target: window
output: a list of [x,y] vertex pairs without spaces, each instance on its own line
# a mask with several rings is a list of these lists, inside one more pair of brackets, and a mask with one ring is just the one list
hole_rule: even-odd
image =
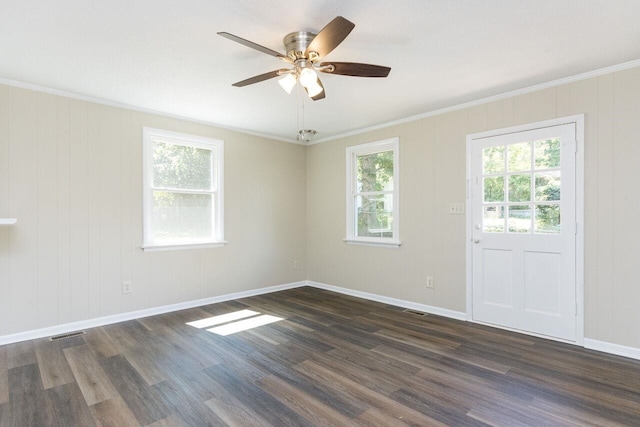
[[399,246],[398,183],[398,172],[399,142],[398,138],[385,140],[356,146],[347,147],[347,234],[346,243]]
[[143,250],[156,250],[193,247],[200,246],[212,247],[224,245],[223,224],[223,141],[219,140],[148,128],[143,128],[143,187],[144,233]]

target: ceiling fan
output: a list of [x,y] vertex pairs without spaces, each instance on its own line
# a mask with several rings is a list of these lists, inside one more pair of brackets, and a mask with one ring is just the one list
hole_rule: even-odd
[[320,62],[320,60],[336,48],[349,34],[356,25],[339,15],[329,23],[317,34],[305,31],[293,32],[284,37],[283,41],[287,52],[286,55],[237,36],[226,32],[217,32],[221,36],[279,59],[294,67],[280,69],[259,75],[234,83],[234,87],[242,87],[273,78],[283,76],[279,81],[284,90],[290,93],[298,80],[313,101],[325,98],[324,87],[316,72],[340,75],[363,77],[387,77],[391,69],[390,67],[369,64],[346,62]]

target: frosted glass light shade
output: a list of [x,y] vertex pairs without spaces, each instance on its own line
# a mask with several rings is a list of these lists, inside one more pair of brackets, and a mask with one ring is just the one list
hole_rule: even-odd
[[317,75],[315,71],[313,69],[309,68],[303,68],[300,72],[300,83],[306,88],[308,88],[317,82]]
[[287,74],[286,76],[278,80],[278,82],[283,89],[289,94],[290,94],[297,81],[294,75],[292,74]]
[[310,85],[306,87],[309,97],[313,97],[321,93],[323,90],[322,86],[320,86],[316,80]]

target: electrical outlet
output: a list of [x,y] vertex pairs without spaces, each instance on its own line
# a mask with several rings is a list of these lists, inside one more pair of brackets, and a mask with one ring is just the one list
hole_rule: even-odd
[[293,263],[293,270],[298,270],[299,268],[299,262],[298,260],[294,260]]
[[428,276],[426,280],[426,287],[430,289],[433,289],[434,287],[434,280],[433,276]]
[[122,284],[122,293],[125,294],[130,294],[132,291],[132,285],[131,281],[123,281]]

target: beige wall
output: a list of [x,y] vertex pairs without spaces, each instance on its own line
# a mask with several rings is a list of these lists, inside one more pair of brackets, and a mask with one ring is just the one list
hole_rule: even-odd
[[[465,155],[467,134],[582,113],[585,117],[585,337],[640,349],[640,268],[640,229],[637,224],[640,213],[640,198],[638,190],[640,163],[640,67],[576,82],[420,120],[308,147],[307,152],[307,275],[309,280],[457,311],[465,312],[465,216],[447,214],[449,202],[465,202]],[[396,136],[400,137],[400,209],[402,246],[397,249],[347,245],[341,240],[345,237],[345,147]],[[425,289],[425,277],[435,276],[435,290]]]
[[[465,310],[465,217],[446,213],[450,202],[465,202],[465,138],[466,134],[580,113],[585,113],[585,337],[640,349],[640,271],[636,266],[640,257],[639,232],[640,198],[636,189],[640,162],[640,67],[313,146],[304,147],[197,124],[0,85],[0,217],[18,217],[18,225],[0,228],[0,336],[81,320],[308,279],[461,312]],[[147,253],[141,251],[141,136],[144,125],[225,140],[225,234],[229,244],[223,248]],[[402,248],[394,249],[347,245],[342,240],[345,236],[345,146],[400,136]],[[132,280],[133,294],[121,294],[122,280]],[[424,284],[427,275],[435,276],[435,290],[426,290]],[[301,260],[301,270],[292,270],[292,260]]]
[[[178,120],[0,85],[0,217],[17,217],[18,225],[0,228],[0,336],[70,322],[299,281],[305,279],[305,147]],[[142,237],[142,130],[145,126],[223,139],[225,143],[225,235],[228,245],[222,248],[145,253],[140,248]],[[123,280],[132,280],[133,293],[125,295],[121,292]],[[291,265],[294,259],[301,261],[301,270],[294,271]]]

